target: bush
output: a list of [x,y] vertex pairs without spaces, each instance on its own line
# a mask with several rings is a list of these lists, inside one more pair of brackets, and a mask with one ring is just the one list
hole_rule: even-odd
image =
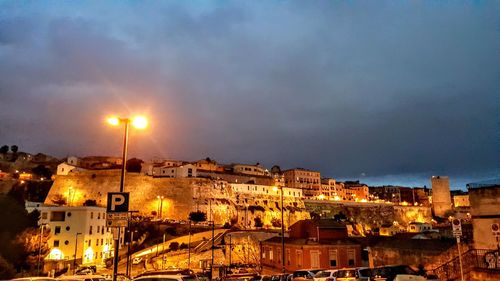
[[196,223],[206,221],[206,213],[201,211],[194,211],[196,212],[191,212],[189,215],[189,220],[190,220]]
[[171,242],[169,245],[169,249],[172,251],[177,251],[179,248],[179,243],[177,242]]

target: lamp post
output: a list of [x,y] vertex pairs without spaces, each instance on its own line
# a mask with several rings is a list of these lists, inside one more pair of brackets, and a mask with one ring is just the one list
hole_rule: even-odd
[[[122,155],[122,163],[120,179],[120,192],[124,192],[124,186],[126,166],[126,161],[128,149],[128,143],[129,127],[131,123],[134,128],[140,129],[144,129],[147,127],[148,123],[147,119],[142,116],[137,116],[133,118],[127,118],[109,117],[107,120],[108,123],[113,126],[118,126],[123,123],[124,127],[123,146]],[[119,256],[120,228],[116,228],[117,233],[115,241],[114,253],[113,272],[113,281],[117,280]]]
[[80,235],[83,233],[79,233],[79,232],[75,234],[75,248],[74,253],[73,270],[73,275],[75,274],[76,268],[77,251],[78,239],[78,235]]
[[157,198],[159,201],[159,214],[158,212],[159,216],[158,214],[159,219],[162,219],[162,208],[164,196],[162,196],[158,195]]
[[272,189],[276,191],[279,189],[280,191],[281,211],[281,232],[282,252],[282,274],[285,274],[286,271],[285,266],[285,249],[284,230],[284,212],[283,193],[283,188],[282,186],[278,187],[276,186]]

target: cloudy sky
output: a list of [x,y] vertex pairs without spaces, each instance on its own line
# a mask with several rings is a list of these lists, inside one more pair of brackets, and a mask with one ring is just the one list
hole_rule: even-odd
[[430,175],[450,175],[454,186],[461,187],[467,182],[500,176],[500,78],[498,1],[95,1],[0,1],[0,144],[17,144],[22,151],[47,153],[60,157],[71,155],[120,155],[122,131],[104,124],[106,114],[115,113],[125,116],[140,113],[150,116],[152,126],[144,132],[131,132],[130,155],[147,160],[155,156],[195,161],[208,156],[220,162],[260,163],[270,167],[276,163],[283,168],[302,167],[321,171],[322,175],[343,179],[357,179],[374,184],[429,185]]

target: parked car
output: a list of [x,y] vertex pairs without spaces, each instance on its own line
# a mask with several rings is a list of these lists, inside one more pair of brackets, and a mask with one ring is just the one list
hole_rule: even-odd
[[[163,275],[159,274],[161,275],[148,275],[134,278],[133,280],[136,281],[189,281],[196,280],[198,279],[192,279],[193,277],[192,275]],[[194,276],[194,278],[196,278],[196,276]]]
[[357,269],[355,268],[344,268],[346,269],[341,269],[337,271],[336,276],[336,281],[359,281],[359,274]]
[[312,280],[316,272],[322,271],[320,270],[309,270],[305,269],[303,270],[298,270],[293,273],[292,277],[292,281],[297,281]]
[[406,265],[398,265],[394,266],[387,266],[379,267],[372,269],[371,277],[370,281],[423,281],[427,280],[426,278],[417,274],[415,270]]
[[56,281],[56,279],[55,278],[47,277],[21,277],[23,278],[19,278],[11,279],[11,281]]
[[189,269],[168,269],[166,270],[157,270],[147,271],[140,274],[134,277],[134,279],[140,277],[148,276],[167,275],[192,276],[190,275],[192,275],[196,277],[195,272]]
[[290,275],[288,274],[279,274],[271,276],[271,281],[286,281],[288,276]]
[[324,270],[317,272],[314,276],[314,281],[336,281],[336,274],[338,270]]
[[361,281],[370,281],[371,273],[371,271],[372,269],[368,267],[360,267],[356,269],[358,274],[358,280]]
[[89,274],[91,275],[75,275],[61,276],[56,279],[59,281],[105,281],[106,279],[104,276],[100,275],[93,275]]

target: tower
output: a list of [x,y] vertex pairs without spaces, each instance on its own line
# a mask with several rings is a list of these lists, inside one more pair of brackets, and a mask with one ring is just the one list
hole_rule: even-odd
[[445,217],[447,211],[451,211],[451,199],[450,190],[449,177],[445,176],[432,176],[431,180],[432,194],[432,209],[435,216],[441,217]]

